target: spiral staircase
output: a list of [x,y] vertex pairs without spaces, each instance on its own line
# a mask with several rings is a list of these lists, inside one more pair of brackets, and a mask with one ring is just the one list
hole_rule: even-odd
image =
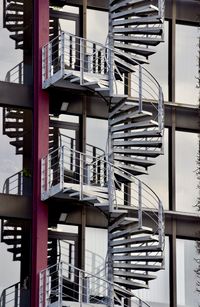
[[[160,199],[151,189],[136,176],[148,173],[148,168],[155,164],[155,158],[163,154],[164,111],[162,90],[158,82],[142,65],[148,63],[148,57],[156,52],[154,47],[163,41],[164,0],[109,0],[109,29],[108,42],[105,46],[64,32],[43,47],[43,67],[42,76],[44,89],[58,85],[62,80],[62,86],[67,88],[70,83],[79,89],[101,97],[108,104],[108,151],[106,157],[95,157],[79,152],[62,142],[59,148],[52,150],[47,157],[42,158],[42,171],[41,176],[42,182],[41,195],[42,201],[55,196],[78,201],[83,204],[94,206],[105,214],[108,220],[108,265],[106,279],[102,281],[107,285],[103,295],[96,295],[96,303],[104,303],[111,306],[124,304],[130,306],[129,300],[134,299],[134,306],[150,306],[136,296],[134,290],[149,288],[149,282],[157,277],[154,273],[164,268],[164,226],[163,207]],[[23,17],[17,11],[22,11],[23,1],[7,1],[6,12],[4,18],[4,24],[11,31],[16,32],[12,38],[16,41],[16,48],[23,48]],[[41,273],[40,285],[40,306],[54,306],[49,291],[51,283],[47,277],[54,269],[48,268]],[[58,263],[55,268],[61,279],[69,280],[69,275],[66,271],[79,272],[78,279],[87,273],[66,264]],[[16,146],[18,153],[23,153],[23,148],[20,142],[24,131],[19,129],[20,137],[17,132],[18,126],[14,134],[6,133],[9,137],[16,138],[12,145]],[[65,300],[69,299],[59,292],[62,287],[57,282],[56,298],[59,306],[65,306]],[[22,118],[23,114],[12,109],[6,113],[5,120],[14,112]],[[14,17],[9,15],[10,4],[14,5],[11,10],[16,10]],[[83,277],[82,292],[87,291]],[[92,300],[82,301],[90,304],[94,303],[94,294]],[[146,110],[146,105],[151,105],[152,112]],[[51,51],[58,49],[54,56]],[[59,267],[65,267],[65,273]],[[11,241],[14,245],[20,242]],[[83,292],[78,299],[82,300]]]

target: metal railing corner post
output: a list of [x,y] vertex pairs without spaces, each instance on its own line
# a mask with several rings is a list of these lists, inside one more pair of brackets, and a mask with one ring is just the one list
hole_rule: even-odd
[[143,66],[139,65],[139,90],[138,88],[139,92],[139,112],[142,112],[143,108],[142,92],[142,67]]
[[83,303],[83,272],[81,271],[79,271],[79,299],[80,307],[82,307]]
[[80,187],[79,200],[82,200],[83,198],[83,170],[84,172],[83,167],[83,162],[84,164],[83,157],[83,153],[80,153],[79,162],[79,181]]
[[139,228],[142,228],[143,221],[142,220],[142,183],[140,180],[138,183],[138,222]]
[[62,76],[64,75],[65,65],[65,32],[61,32],[61,72]]
[[85,49],[84,42],[83,38],[80,38],[80,85],[83,85],[84,83],[84,59],[85,55],[84,57]]

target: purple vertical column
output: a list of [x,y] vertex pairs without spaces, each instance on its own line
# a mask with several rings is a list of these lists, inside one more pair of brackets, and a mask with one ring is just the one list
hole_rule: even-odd
[[33,58],[34,64],[34,102],[33,125],[34,142],[33,159],[34,166],[33,179],[33,204],[32,227],[32,271],[31,294],[31,307],[37,307],[39,304],[39,272],[43,269],[47,267],[47,251],[48,229],[48,209],[46,204],[42,202],[40,197],[41,177],[41,158],[48,153],[49,116],[49,100],[48,93],[42,89],[42,47],[48,42],[49,36],[49,0],[34,0],[33,28],[34,50]]

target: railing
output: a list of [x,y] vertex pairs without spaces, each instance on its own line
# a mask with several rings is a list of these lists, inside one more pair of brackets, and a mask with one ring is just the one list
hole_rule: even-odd
[[[141,112],[143,109],[143,104],[146,100],[151,103],[156,112],[154,120],[158,120],[159,125],[161,132],[163,129],[163,116],[159,116],[164,112],[162,91],[160,86],[156,79],[137,61],[124,52],[116,50],[95,42],[78,37],[66,32],[62,32],[59,36],[55,38],[43,47],[42,58],[43,67],[42,72],[43,88],[46,88],[60,79],[68,76],[73,73],[74,79],[77,75],[77,81],[82,85],[87,86],[87,82],[96,81],[101,83],[101,88],[108,89],[109,93],[108,96],[111,97],[114,95],[127,95],[132,98],[138,103],[138,107]],[[111,58],[113,62],[114,68],[111,62]]]
[[[86,270],[88,273],[92,273],[102,278],[106,278],[107,266],[107,261],[100,255],[95,253],[90,250],[86,249],[85,252],[85,266]],[[59,243],[59,262],[65,262],[71,265],[75,265],[75,256],[74,252],[75,248],[75,244],[72,242],[64,240],[60,240]]]
[[23,175],[23,171],[19,171],[6,179],[3,186],[3,193],[6,194],[23,195],[23,182],[24,178]]
[[[119,297],[115,291],[122,289],[119,286],[95,275],[84,271],[77,268],[64,262],[61,262],[44,270],[40,273],[39,294],[39,307],[46,307],[53,303],[57,303],[57,306],[62,306],[64,302],[71,301],[79,303],[81,307],[85,303],[89,306],[93,306],[96,304],[105,304],[111,306],[117,305],[126,307],[130,306],[134,307],[138,307],[149,306],[149,305],[128,291],[123,290],[124,294]],[[114,293],[114,300],[109,295],[110,291]],[[131,299],[130,296],[134,296]]]
[[19,307],[20,305],[20,291],[21,285],[19,281],[18,283],[14,284],[3,290],[3,291],[0,297],[0,307]]
[[23,84],[24,82],[24,64],[25,63],[21,62],[15,66],[10,70],[7,73],[5,79],[6,82],[10,82],[14,83]]
[[[159,235],[160,243],[163,247],[164,241],[163,214],[163,207],[161,202],[157,195],[144,183],[131,174],[122,169],[115,166],[108,162],[104,159],[98,158],[94,161],[93,157],[74,150],[73,151],[65,146],[62,146],[51,153],[42,159],[41,174],[41,198],[44,200],[58,193],[65,192],[69,189],[74,190],[73,191],[80,201],[88,200],[88,197],[94,199],[100,203],[110,203],[110,211],[121,209],[126,209],[137,210],[138,214],[138,221],[140,228],[143,224],[143,221],[147,216],[153,224],[154,233]],[[117,177],[121,176],[127,180],[123,184]],[[72,154],[74,163],[71,164],[72,159],[71,158]],[[100,193],[102,189],[105,193]]]

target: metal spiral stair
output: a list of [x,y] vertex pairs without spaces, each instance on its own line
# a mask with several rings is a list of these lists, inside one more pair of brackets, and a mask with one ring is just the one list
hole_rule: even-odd
[[[23,150],[24,136],[27,131],[24,131],[24,111],[16,108],[4,107],[3,110],[2,118],[3,128],[3,134],[7,136],[11,139],[10,144],[11,145],[15,147],[16,151],[16,155],[18,155],[23,154]],[[54,148],[54,142],[57,135],[57,129],[53,127],[49,127],[49,151],[53,150]]]
[[[15,41],[15,49],[24,49],[24,33],[25,29],[29,27],[31,25],[25,25],[24,20],[24,0],[4,0],[3,15],[3,25],[10,33],[11,31],[10,38]],[[49,37],[51,40],[54,36],[54,34],[55,28],[57,24],[55,19],[54,18],[50,18],[49,25]]]

